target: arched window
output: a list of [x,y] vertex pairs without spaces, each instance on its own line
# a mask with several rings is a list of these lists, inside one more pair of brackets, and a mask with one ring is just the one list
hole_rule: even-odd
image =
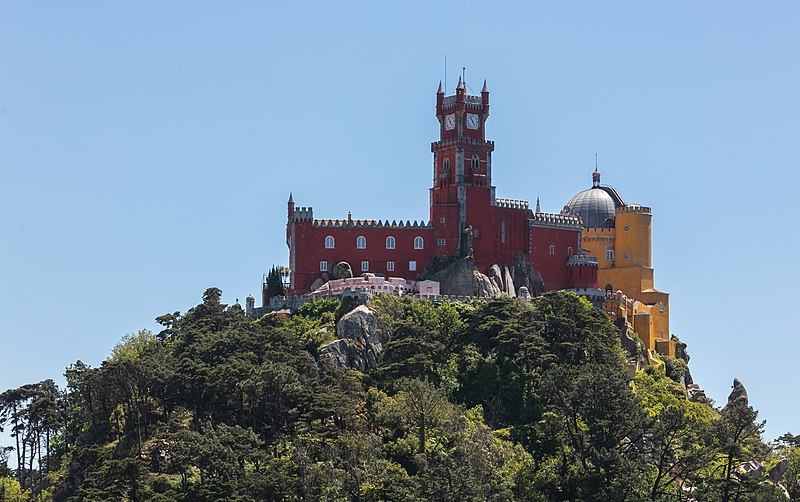
[[607,246],[606,249],[606,260],[609,261],[613,261],[614,259],[614,250],[613,246]]
[[567,252],[567,256],[570,257],[573,255],[573,249],[572,247],[568,247]]
[[388,236],[386,239],[386,249],[395,249],[396,245],[394,236]]
[[356,244],[358,249],[365,249],[366,247],[366,238],[363,236],[358,236],[357,239]]
[[423,249],[424,247],[424,242],[422,237],[418,236],[414,238],[414,249]]
[[325,241],[325,248],[328,249],[333,249],[335,246],[335,242],[334,237],[329,235],[330,236],[326,236]]
[[475,171],[479,170],[480,166],[480,161],[478,156],[474,155],[471,162],[472,166],[472,170]]
[[449,177],[450,173],[450,163],[449,159],[445,158],[442,162],[442,167],[441,174],[440,176],[444,178]]

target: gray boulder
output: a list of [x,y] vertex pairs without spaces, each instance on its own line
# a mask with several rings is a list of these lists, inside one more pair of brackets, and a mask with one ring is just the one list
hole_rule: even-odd
[[496,286],[489,277],[475,270],[473,272],[473,288],[472,295],[483,298],[487,298],[499,296],[501,293],[501,289]]
[[326,363],[344,369],[355,369],[363,372],[377,367],[377,362],[384,345],[388,342],[388,337],[378,332],[377,325],[377,318],[374,312],[364,305],[360,305],[342,317],[335,327],[338,339],[323,346],[320,350],[320,363]]
[[788,469],[789,464],[787,459],[783,459],[769,470],[767,477],[770,481],[774,483],[778,483],[784,475]]
[[503,282],[503,274],[501,268],[496,264],[494,264],[488,268],[486,275],[492,283],[497,289],[501,291],[504,289]]
[[345,262],[339,262],[333,267],[332,274],[334,279],[343,279],[352,278],[353,274],[352,269],[349,263]]
[[515,298],[516,296],[513,277],[511,272],[507,266],[503,266],[504,278],[504,293],[511,298]]
[[731,405],[734,401],[743,400],[745,404],[748,404],[748,396],[745,388],[738,378],[734,378],[732,389],[733,389],[729,396],[727,405]]
[[762,477],[765,469],[764,465],[760,462],[756,461],[747,461],[738,466],[737,473],[742,476],[759,478]]

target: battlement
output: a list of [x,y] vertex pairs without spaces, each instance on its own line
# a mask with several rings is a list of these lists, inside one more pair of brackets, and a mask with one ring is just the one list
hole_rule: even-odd
[[408,228],[433,229],[433,225],[429,222],[421,221],[413,221],[408,220],[404,222],[402,220],[398,222],[394,219],[391,223],[387,220],[383,221],[379,220],[352,220],[330,219],[314,219],[311,226],[323,228]]
[[580,230],[582,227],[582,223],[580,218],[576,216],[565,215],[545,213],[533,213],[532,217],[529,220],[529,224],[533,226],[550,227],[574,230]]
[[[482,108],[483,104],[482,96],[465,95],[465,101],[466,109],[478,110]],[[443,98],[442,103],[442,110],[447,110],[455,108],[457,101],[457,96],[453,95],[454,96],[448,96]]]
[[568,258],[567,266],[581,266],[598,267],[598,258],[593,256],[585,255],[573,255]]
[[293,209],[292,216],[292,221],[313,220],[313,207],[298,207]]
[[642,206],[634,204],[629,204],[616,209],[617,214],[625,213],[634,214],[652,214],[650,207]]
[[480,140],[464,136],[464,137],[455,138],[432,142],[431,145],[431,151],[435,152],[438,149],[442,147],[451,146],[462,144],[478,146],[488,146],[490,151],[494,151],[494,141],[488,140]]
[[517,209],[522,209],[526,210],[529,209],[529,205],[528,201],[508,199],[496,198],[495,203],[496,206],[499,207]]

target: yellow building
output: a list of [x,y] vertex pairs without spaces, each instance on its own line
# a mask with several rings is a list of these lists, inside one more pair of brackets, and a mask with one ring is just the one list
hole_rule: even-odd
[[649,207],[625,203],[617,191],[612,187],[600,184],[600,173],[595,169],[592,187],[577,194],[567,204],[563,211],[580,216],[584,225],[581,247],[589,254],[598,258],[598,286],[606,291],[605,309],[614,317],[624,317],[648,349],[667,355],[675,356],[675,343],[670,341],[669,322],[669,294],[655,289],[652,262],[652,234],[651,225],[652,213]]

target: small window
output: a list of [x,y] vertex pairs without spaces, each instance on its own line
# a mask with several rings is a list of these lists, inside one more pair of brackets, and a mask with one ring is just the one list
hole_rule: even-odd
[[357,239],[356,244],[358,249],[365,249],[366,247],[366,238],[363,236],[358,236]]
[[369,269],[369,262],[367,261],[362,261],[361,264],[361,271],[363,272],[367,272]]
[[570,257],[573,255],[573,249],[572,247],[568,247],[567,252],[567,256]]
[[386,238],[386,249],[395,249],[395,238],[392,236],[390,236]]
[[624,253],[624,256],[623,256],[625,260],[629,259],[630,257],[629,253],[625,252],[627,253]]
[[417,265],[416,261],[409,261],[409,271],[416,271],[417,267]]
[[443,215],[441,218],[440,216],[440,224],[444,224],[446,223],[446,219]]
[[549,254],[551,255],[555,255],[555,247],[554,245],[550,245],[549,248]]
[[387,261],[387,265],[386,266],[387,272],[393,272],[395,269],[395,265],[394,261]]
[[414,249],[423,249],[424,247],[424,241],[422,237],[418,236],[414,238]]
[[664,311],[664,303],[663,301],[659,301],[659,311],[663,313]]
[[333,236],[326,236],[325,241],[325,248],[328,249],[333,249],[335,246],[335,241]]
[[480,236],[480,231],[478,228],[474,228],[473,231],[473,238],[479,238]]
[[607,246],[606,249],[605,258],[606,256],[606,261],[613,261],[614,259],[614,251],[613,246]]
[[442,169],[441,174],[440,176],[444,178],[449,177],[450,173],[450,163],[449,159],[445,158],[442,163]]
[[506,244],[506,224],[503,220],[503,222],[501,222],[501,244]]
[[326,272],[328,269],[328,262],[326,261],[320,261],[319,270],[322,272]]
[[480,166],[480,161],[478,156],[474,155],[471,162],[472,166],[472,170],[475,171],[479,170]]
[[629,231],[630,227],[627,225],[625,226],[624,227],[624,231]]
[[438,239],[437,241],[437,245],[440,247],[444,247],[446,244],[446,240],[444,239]]

